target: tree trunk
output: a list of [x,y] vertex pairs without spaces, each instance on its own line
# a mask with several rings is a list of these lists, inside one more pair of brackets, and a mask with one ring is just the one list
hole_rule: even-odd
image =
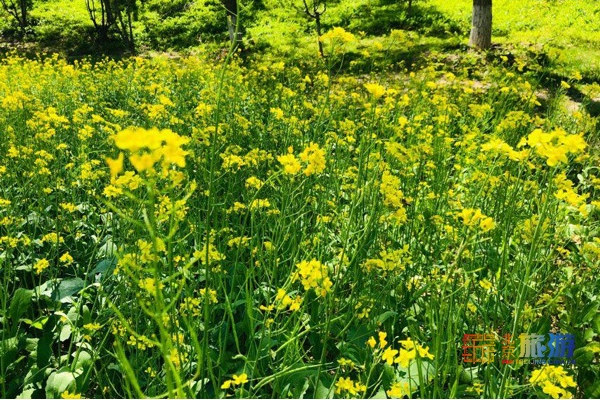
[[469,45],[476,48],[483,49],[487,49],[491,46],[492,26],[492,0],[473,0],[472,28],[471,31]]
[[318,43],[318,47],[320,55],[323,59],[325,57],[324,52],[323,45],[321,41],[322,31],[320,18],[320,14],[316,13],[315,14],[315,19],[317,35]]
[[24,33],[27,26],[28,26],[27,9],[27,0],[21,0],[20,2],[21,22],[21,28],[23,32]]
[[128,18],[129,40],[130,51],[135,52],[135,44],[133,32],[132,23],[132,15],[130,10],[127,14]]
[[236,45],[240,45],[242,41],[243,34],[240,28],[237,24],[238,24],[237,16],[234,14],[230,14],[227,19],[228,25],[228,29],[230,41]]
[[238,26],[238,7],[237,0],[221,0],[226,10],[228,30],[230,39],[231,42],[237,45],[239,45],[242,39],[242,34],[241,27]]
[[97,29],[96,27],[98,41],[102,43],[106,43],[108,40],[109,27],[107,25],[103,24],[101,25],[97,25]]
[[237,21],[235,16],[236,15],[232,14],[227,16],[227,21],[229,36],[231,44],[232,43],[236,40],[235,35]]

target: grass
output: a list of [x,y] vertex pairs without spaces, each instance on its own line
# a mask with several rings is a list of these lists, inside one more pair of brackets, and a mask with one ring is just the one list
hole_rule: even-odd
[[[600,44],[600,32],[597,28],[600,24],[600,9],[597,3],[592,1],[567,0],[559,1],[525,0],[516,2],[508,0],[493,1],[494,31],[494,40],[501,43],[515,43],[526,42],[541,45],[556,61],[556,66],[564,75],[569,76],[576,72],[598,79],[600,64],[600,54],[597,49]],[[447,16],[460,22],[464,29],[468,31],[472,2],[468,0],[445,1],[431,0],[430,3]]]

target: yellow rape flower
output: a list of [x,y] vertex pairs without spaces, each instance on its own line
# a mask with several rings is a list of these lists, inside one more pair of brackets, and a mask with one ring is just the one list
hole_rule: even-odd
[[488,291],[493,287],[493,285],[489,280],[485,279],[484,279],[480,281],[479,280],[479,285],[484,289]]
[[394,383],[390,389],[386,391],[386,394],[391,398],[398,398],[400,399],[406,396],[410,396],[411,392],[412,393],[411,389],[410,384],[407,380],[402,382],[398,382]]
[[233,375],[233,381],[235,385],[240,385],[244,384],[248,382],[248,377],[246,373],[243,373],[238,376],[239,375]]
[[382,355],[382,360],[386,362],[388,363],[386,364],[392,365],[394,362],[394,357],[398,354],[398,350],[393,349],[389,347],[384,350],[384,351]]
[[49,267],[49,263],[47,259],[45,258],[43,258],[39,260],[34,264],[35,273],[39,275],[40,274],[46,269]]
[[333,42],[348,43],[356,40],[353,34],[340,27],[335,27],[319,37],[319,42]]
[[386,91],[386,89],[382,86],[376,83],[366,83],[368,84],[364,84],[365,89],[372,95],[374,99],[378,99],[385,95]]
[[386,339],[387,335],[387,333],[385,332],[378,332],[378,335],[380,348],[384,348],[387,344],[388,343]]
[[543,392],[551,396],[556,399],[561,398],[572,398],[573,396],[571,392],[566,389],[577,386],[576,382],[573,379],[562,366],[553,366],[549,365],[533,371],[529,382],[533,385],[541,387]]
[[367,343],[371,348],[375,348],[377,342],[376,341],[374,337],[372,336],[368,339]]
[[480,209],[470,208],[466,208],[457,213],[458,217],[462,219],[465,226],[472,227],[478,226],[484,232],[490,231],[495,227],[495,223],[493,219],[483,214]]
[[242,385],[248,382],[248,377],[246,373],[243,373],[239,375],[233,375],[232,379],[224,381],[222,385],[221,384],[221,389],[228,389],[233,386],[237,386]]
[[294,280],[300,280],[306,290],[314,289],[318,296],[324,297],[330,290],[333,284],[332,283],[328,276],[328,272],[327,267],[315,259],[308,261],[302,261],[296,265],[297,269],[294,275]]
[[82,398],[81,394],[73,393],[72,393],[67,390],[65,390],[65,391],[61,393],[61,398],[64,399],[80,399]]
[[304,150],[300,155],[300,159],[308,164],[304,170],[304,174],[308,176],[320,173],[324,171],[326,164],[325,151],[318,146],[318,144],[311,142]]
[[67,252],[63,254],[59,259],[60,262],[69,265],[67,264],[71,264],[74,261],[72,256]]
[[567,155],[572,154],[578,154],[584,151],[587,146],[582,134],[573,135],[567,134],[564,130],[560,128],[550,132],[544,132],[540,129],[536,129],[520,141],[518,145],[520,147],[527,145],[535,150],[536,154],[546,159],[547,166],[552,166],[568,162]]
[[[128,151],[130,154],[129,159],[135,169],[139,172],[150,170],[154,167],[154,164],[160,161],[166,166],[174,164],[180,167],[185,167],[185,157],[189,152],[183,150],[182,146],[186,145],[190,139],[186,137],[183,137],[168,129],[159,130],[158,128],[147,129],[135,127],[131,127],[117,133],[113,138],[115,144],[119,149]],[[111,176],[116,176],[122,166],[119,160],[120,156],[115,160],[106,160],[111,170]]]
[[302,166],[298,160],[293,154],[289,153],[289,154],[278,156],[277,159],[283,167],[286,174],[294,175],[299,172],[302,168]]
[[345,377],[340,377],[337,381],[335,385],[336,389],[334,393],[339,394],[346,392],[350,395],[355,396],[366,391],[366,386],[358,382],[355,383],[352,379]]
[[122,172],[123,168],[123,166],[124,156],[122,151],[116,159],[108,158],[106,158],[106,162],[109,167],[111,178],[114,179],[118,174]]

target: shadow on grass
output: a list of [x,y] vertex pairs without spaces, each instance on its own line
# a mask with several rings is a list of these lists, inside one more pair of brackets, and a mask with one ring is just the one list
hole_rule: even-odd
[[341,71],[352,73],[386,72],[415,71],[419,70],[431,63],[431,55],[435,53],[442,53],[460,51],[466,50],[466,47],[456,40],[441,40],[434,42],[426,42],[412,43],[402,47],[389,50],[381,57],[377,59],[364,58],[359,52],[348,53],[345,55],[344,66]]
[[[527,50],[527,59],[534,67],[525,66],[523,72],[531,73],[547,93],[547,99],[541,99],[544,108],[548,108],[553,99],[563,93],[572,101],[579,104],[593,117],[600,116],[600,100],[591,98],[572,84],[566,91],[562,86],[562,82],[570,81],[572,78],[560,73],[553,65],[553,61],[545,52],[538,50]],[[493,59],[497,59],[500,55],[505,57],[504,65],[514,67],[516,58],[511,48],[497,46],[487,55],[488,60]],[[599,83],[598,78],[591,76],[583,76],[578,82],[588,84]]]
[[351,19],[342,22],[346,24],[351,31],[361,31],[374,36],[385,35],[394,29],[410,30],[436,37],[446,37],[453,34],[463,34],[465,28],[439,11],[435,7],[417,2],[409,6],[407,1],[389,0],[377,0],[369,4],[361,5]]
[[108,58],[119,60],[135,55],[131,50],[120,41],[115,39],[110,39],[102,42],[94,39],[92,35],[81,38],[75,43],[60,41],[38,41],[33,37],[27,38],[28,40],[21,41],[13,40],[0,41],[0,58],[15,54],[28,59],[44,58],[46,56],[55,53],[60,54],[70,61],[72,61],[84,58],[93,62]]
[[[573,101],[581,104],[590,115],[590,116],[595,117],[600,116],[600,101],[591,98],[573,85],[567,89],[565,94]],[[542,85],[555,97],[561,86],[561,82],[567,80],[567,78],[552,71],[546,71],[538,76],[538,77]],[[596,80],[588,79],[583,78],[580,82],[587,83],[597,83]]]

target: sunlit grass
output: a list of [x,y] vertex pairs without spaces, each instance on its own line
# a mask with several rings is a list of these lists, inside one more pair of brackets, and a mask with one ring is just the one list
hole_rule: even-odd
[[[516,43],[525,42],[543,45],[550,54],[556,57],[562,73],[568,75],[578,71],[592,77],[599,77],[600,55],[597,50],[600,45],[600,32],[597,28],[600,24],[600,7],[596,1],[571,0],[559,1],[529,0],[518,1],[508,0],[494,0],[493,5],[493,13],[494,41],[502,43]],[[472,0],[455,0],[451,1],[435,0],[429,0],[425,3],[431,4],[449,17],[461,21],[464,29],[468,30],[472,6]]]

